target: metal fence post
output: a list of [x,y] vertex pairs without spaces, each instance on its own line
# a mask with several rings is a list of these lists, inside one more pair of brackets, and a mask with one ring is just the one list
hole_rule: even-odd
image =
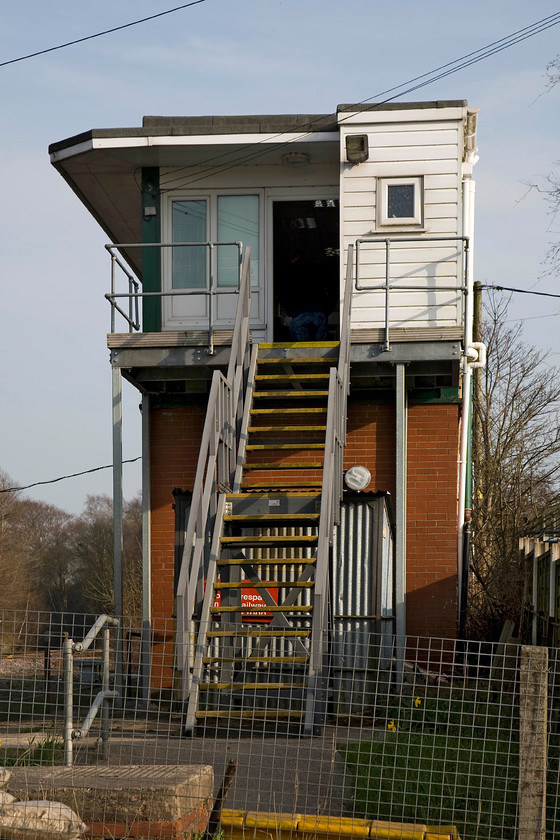
[[520,744],[519,767],[519,825],[518,836],[519,840],[544,840],[546,828],[546,809],[547,726],[548,662],[548,649],[540,647],[523,646],[521,650],[520,679]]
[[64,765],[71,768],[73,761],[73,744],[72,740],[73,724],[73,642],[65,632],[63,640],[64,695]]

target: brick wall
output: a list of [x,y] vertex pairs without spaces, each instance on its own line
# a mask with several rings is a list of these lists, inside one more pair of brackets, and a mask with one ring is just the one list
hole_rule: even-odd
[[196,470],[199,447],[205,416],[205,406],[190,406],[178,408],[155,409],[150,412],[151,520],[151,568],[152,584],[151,601],[154,635],[152,679],[154,687],[168,688],[171,684],[173,659],[173,636],[174,576],[175,515],[172,492],[174,488],[192,491]]
[[[409,634],[455,637],[457,624],[456,529],[459,408],[456,404],[410,405],[408,416],[407,572],[407,627]],[[174,547],[174,518],[172,489],[192,489],[205,410],[201,405],[195,407],[152,410],[151,416],[152,572],[152,610],[157,630],[157,619],[167,620],[167,632],[173,609]],[[345,453],[345,468],[357,463],[366,465],[373,476],[369,490],[387,490],[395,497],[395,413],[393,405],[350,403],[348,418],[348,438]],[[167,657],[165,644],[159,652],[163,664]]]
[[[407,632],[411,635],[455,637],[457,630],[457,510],[459,406],[451,404],[411,405],[408,412],[407,443],[408,451],[407,474]],[[373,477],[368,490],[386,490],[395,496],[395,411],[393,405],[350,404],[348,416],[348,438],[345,453],[345,469],[358,462],[367,466]]]

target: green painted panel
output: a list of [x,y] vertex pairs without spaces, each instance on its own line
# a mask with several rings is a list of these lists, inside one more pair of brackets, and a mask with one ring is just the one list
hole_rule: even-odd
[[[159,169],[156,167],[142,168],[142,243],[161,243],[161,209],[159,179]],[[144,292],[161,292],[161,248],[145,248],[142,254],[142,283]],[[161,298],[157,297],[143,298],[143,332],[160,332],[162,323]]]

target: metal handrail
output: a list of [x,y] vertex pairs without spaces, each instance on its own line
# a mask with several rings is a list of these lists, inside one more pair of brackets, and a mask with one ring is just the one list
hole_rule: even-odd
[[[209,353],[213,354],[214,312],[214,296],[225,294],[239,294],[241,281],[241,269],[243,250],[243,243],[239,241],[218,242],[207,241],[203,242],[128,243],[106,244],[105,248],[111,256],[111,291],[105,295],[111,306],[111,321],[110,332],[115,333],[116,313],[120,314],[128,325],[128,332],[140,331],[139,300],[152,297],[163,298],[196,295],[205,295],[209,298],[208,313]],[[120,252],[129,249],[146,249],[155,248],[160,249],[205,247],[209,252],[207,286],[199,289],[173,289],[149,292],[141,292],[139,282],[120,258]],[[216,265],[214,251],[217,247],[233,247],[238,248],[238,286],[222,287],[217,286]],[[117,268],[125,275],[128,283],[128,292],[116,292]],[[128,313],[118,303],[120,299],[128,300]]]
[[[75,642],[66,634],[62,645],[63,653],[65,701],[64,736],[64,766],[73,766],[73,741],[83,737],[87,734],[99,710],[102,710],[101,732],[102,748],[105,755],[110,733],[109,710],[108,701],[118,697],[120,693],[109,689],[110,681],[110,666],[109,627],[118,627],[119,619],[102,613],[97,619],[82,642]],[[103,633],[102,662],[102,689],[95,697],[81,727],[74,729],[73,724],[73,653],[83,653],[89,648],[99,633]]]
[[340,332],[340,343],[338,367],[330,370],[328,394],[324,460],[318,538],[311,637],[311,648],[308,669],[308,690],[304,728],[307,734],[313,734],[323,691],[323,662],[325,653],[328,607],[330,549],[333,543],[334,529],[340,519],[340,504],[343,492],[343,453],[346,437],[347,398],[350,385],[350,327],[352,292],[352,274],[354,258],[354,247],[349,245]]
[[214,371],[200,449],[176,595],[177,621],[177,663],[182,675],[183,698],[190,693],[191,625],[193,614],[198,618],[201,614],[204,595],[204,575],[209,564],[216,537],[216,529],[222,528],[222,517],[218,516],[220,494],[232,491],[238,458],[241,420],[243,415],[246,381],[250,355],[249,315],[250,311],[250,250],[247,246],[243,259],[239,297],[233,334],[230,361],[226,378],[220,371]]
[[[389,320],[390,298],[390,292],[427,291],[426,284],[411,284],[391,283],[391,244],[398,243],[407,243],[418,242],[422,243],[445,242],[463,242],[463,276],[464,280],[462,285],[440,286],[434,287],[432,291],[453,291],[467,293],[469,242],[469,236],[415,236],[413,237],[364,237],[356,239],[356,257],[355,290],[360,291],[385,291],[385,341],[384,346],[386,351],[390,349]],[[379,284],[365,286],[360,284],[359,273],[360,257],[360,248],[361,244],[385,244],[385,281]]]

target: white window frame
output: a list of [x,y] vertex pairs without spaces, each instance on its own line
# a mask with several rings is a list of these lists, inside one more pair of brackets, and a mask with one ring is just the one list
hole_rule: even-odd
[[[256,276],[252,279],[252,286],[260,291],[257,315],[251,319],[254,328],[265,324],[266,302],[266,290],[264,286],[264,262],[263,257],[265,240],[265,201],[263,188],[212,188],[199,191],[178,190],[169,192],[164,196],[162,219],[162,241],[170,243],[172,239],[172,209],[174,201],[207,201],[207,241],[217,241],[217,221],[218,197],[228,195],[254,195],[259,197],[259,257]],[[172,248],[162,248],[161,260],[162,290],[170,289],[172,281]],[[171,306],[169,297],[164,296],[162,303],[162,323],[173,323],[174,319],[170,318]],[[201,328],[207,323],[206,318],[201,318]],[[183,329],[181,322],[172,328]],[[252,271],[255,267],[253,262]]]
[[[424,191],[423,176],[413,176],[409,177],[378,177],[377,182],[377,227],[382,228],[407,227],[413,226],[417,228],[423,227],[424,221]],[[399,186],[401,185],[411,185],[414,189],[414,215],[410,217],[388,217],[388,195],[390,186]]]

